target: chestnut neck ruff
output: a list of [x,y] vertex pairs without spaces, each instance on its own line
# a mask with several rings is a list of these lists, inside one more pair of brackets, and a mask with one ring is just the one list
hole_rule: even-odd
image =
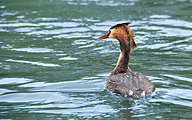
[[130,51],[131,50],[130,47],[131,47],[130,42],[130,38],[129,33],[124,24],[121,24],[121,26],[123,26],[125,28],[127,35],[128,44],[122,41],[121,43],[120,41],[120,46],[121,52],[120,57],[116,66],[114,70],[112,71],[110,76],[113,75],[115,75],[121,73],[125,73],[131,71],[128,66],[129,61],[129,57]]
[[124,24],[121,25],[125,28],[127,34],[128,46],[128,51],[130,55],[130,51],[131,49],[130,46],[131,48],[130,42],[130,38],[129,33]]

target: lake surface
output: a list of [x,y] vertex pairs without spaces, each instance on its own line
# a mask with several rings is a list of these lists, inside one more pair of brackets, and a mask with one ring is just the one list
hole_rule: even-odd
[[[74,119],[176,119],[192,119],[192,0],[163,0],[159,1],[149,0],[117,0],[113,1],[109,0],[1,0],[0,5],[0,119],[13,120]],[[156,87],[156,91],[150,96],[146,98],[135,99],[131,98],[125,98],[121,96],[113,94],[105,89],[106,80],[116,64],[119,54],[119,45],[118,41],[113,39],[97,40],[97,38],[107,32],[110,27],[118,23],[130,21],[130,27],[134,34],[137,44],[137,48],[131,53],[130,66],[132,71],[142,73],[148,77]]]

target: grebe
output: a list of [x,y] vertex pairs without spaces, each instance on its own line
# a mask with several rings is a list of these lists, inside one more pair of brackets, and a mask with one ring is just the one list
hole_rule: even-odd
[[130,52],[136,47],[136,42],[135,44],[134,36],[131,31],[128,25],[129,24],[131,24],[128,21],[127,23],[123,23],[112,26],[107,33],[98,38],[98,40],[109,38],[113,38],[118,40],[120,44],[120,54],[119,59],[116,66],[112,72],[111,73],[107,80],[107,83],[106,88],[110,91],[114,93],[120,94],[126,97],[128,96],[131,97],[135,98],[144,97],[149,95],[154,92],[155,88],[151,82],[146,76],[141,73],[136,72],[132,72],[128,65],[130,56]]

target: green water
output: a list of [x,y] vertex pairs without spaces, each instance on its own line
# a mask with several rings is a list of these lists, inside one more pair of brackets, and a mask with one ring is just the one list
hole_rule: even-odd
[[[0,119],[17,120],[70,119],[164,119],[192,119],[192,34],[192,0],[163,0],[159,1],[149,0],[132,0],[128,1],[122,0],[116,0],[114,1],[106,0],[16,0],[1,0],[0,3]],[[106,79],[115,66],[119,55],[119,46],[118,41],[113,39],[101,40],[96,39],[107,31],[114,24],[131,21],[130,27],[134,34],[137,44],[137,48],[131,53],[130,68],[135,72],[139,72],[145,74],[152,82],[155,86],[156,90],[150,97],[138,99],[126,98],[111,93],[105,89]]]

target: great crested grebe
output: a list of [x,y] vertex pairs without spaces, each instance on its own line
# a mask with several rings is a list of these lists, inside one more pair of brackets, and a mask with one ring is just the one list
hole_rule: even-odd
[[128,21],[127,23],[123,23],[112,26],[107,33],[98,38],[98,40],[109,38],[113,38],[118,40],[120,44],[120,54],[119,59],[116,66],[112,72],[111,73],[107,80],[107,83],[106,88],[110,91],[114,93],[120,94],[126,97],[128,97],[127,96],[136,98],[143,97],[147,96],[154,92],[155,88],[151,82],[146,76],[141,73],[136,72],[132,72],[128,65],[130,56],[130,53],[136,46],[134,39],[134,37],[128,25],[129,24],[131,24]]

